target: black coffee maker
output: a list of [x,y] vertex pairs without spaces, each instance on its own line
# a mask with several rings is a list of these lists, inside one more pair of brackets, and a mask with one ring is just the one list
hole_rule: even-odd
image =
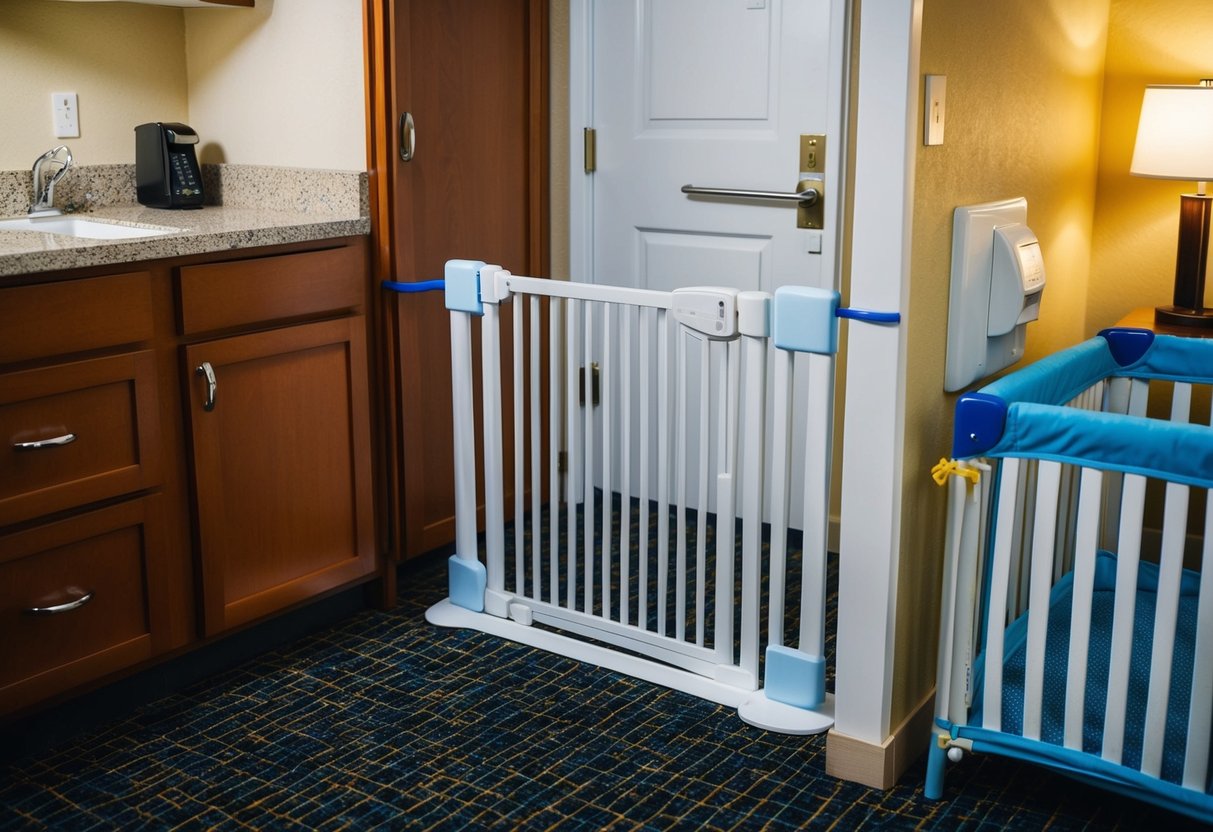
[[138,125],[135,129],[136,139],[136,181],[138,202],[146,206],[162,208],[201,208],[204,198],[202,178],[194,147],[199,141],[198,134],[186,124],[157,122]]

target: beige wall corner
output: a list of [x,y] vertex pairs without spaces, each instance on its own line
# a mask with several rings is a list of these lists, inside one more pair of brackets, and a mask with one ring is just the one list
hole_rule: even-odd
[[916,147],[910,301],[907,321],[906,437],[902,487],[902,526],[891,725],[902,721],[934,685],[945,511],[944,493],[930,479],[931,466],[950,452],[954,395],[943,392],[954,208],[1023,195],[1028,201],[1028,221],[1042,243],[1049,278],[1039,320],[1028,327],[1025,363],[1082,341],[1091,334],[1083,313],[1087,303],[1098,174],[1101,110],[1110,0],[1046,3],[1039,14],[1025,15],[1022,3],[993,4],[954,0],[929,0],[924,7],[920,64],[922,74],[947,75],[947,116],[944,144]]
[[927,749],[931,736],[931,726],[934,714],[934,690],[931,691],[882,744],[876,745],[833,731],[827,735],[826,758],[826,771],[829,775],[877,789],[885,790],[895,785],[903,772]]

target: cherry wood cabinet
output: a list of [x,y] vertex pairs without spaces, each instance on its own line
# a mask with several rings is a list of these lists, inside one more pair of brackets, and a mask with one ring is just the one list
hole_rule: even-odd
[[371,573],[375,566],[367,366],[364,318],[355,316],[199,343],[186,348],[187,367],[209,366],[215,379],[213,408],[206,409],[211,385],[205,374],[197,377],[190,390],[190,416],[201,563],[205,632],[212,635]]
[[[383,545],[377,536],[372,368],[370,320],[374,320],[366,237],[354,237],[152,262],[3,279],[0,296],[0,717],[61,698],[319,596],[378,577]],[[207,407],[208,379],[195,373],[203,363],[215,374],[214,407]]]

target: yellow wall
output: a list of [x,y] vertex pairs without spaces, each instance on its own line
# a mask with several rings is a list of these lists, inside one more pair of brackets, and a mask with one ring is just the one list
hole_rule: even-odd
[[[40,153],[56,144],[68,143],[79,165],[133,163],[134,157],[133,126],[147,121],[183,121],[197,129],[204,143],[203,161],[356,170],[366,169],[362,4],[359,0],[257,0],[255,8],[182,9],[119,3],[73,3],[44,0],[4,0],[0,20],[0,76],[5,80],[0,112],[0,171],[27,168]],[[79,95],[80,138],[55,139],[50,108],[51,92],[74,91]]]
[[365,171],[367,165],[362,1],[358,0],[257,0],[255,9],[201,9],[185,11],[190,123],[210,145],[203,148],[201,161]]
[[899,577],[893,725],[897,724],[933,687],[944,520],[944,491],[933,484],[928,471],[940,457],[950,455],[953,397],[943,392],[953,209],[958,206],[1020,196],[1028,201],[1028,221],[1040,240],[1048,278],[1039,321],[1028,326],[1028,361],[1085,339],[1089,329],[1085,320],[1096,187],[1100,111],[1110,0],[1023,0],[975,3],[970,0],[924,0],[921,73],[947,75],[947,112],[945,142],[941,147],[917,147],[908,336],[908,368],[901,566]]
[[[0,17],[0,77],[4,81],[0,104],[0,170],[28,169],[40,153],[63,142],[71,146],[77,165],[134,163],[134,125],[150,121],[188,120],[183,10],[127,4],[47,2],[43,0],[5,0]],[[75,91],[79,96],[80,138],[56,140],[52,126],[51,93]]]
[[1170,304],[1173,286],[1180,193],[1194,192],[1193,183],[1132,177],[1128,173],[1144,87],[1151,83],[1193,84],[1206,77],[1213,77],[1213,58],[1208,50],[1213,31],[1213,4],[1205,0],[1112,0],[1105,82],[1098,193],[1090,290],[1086,299],[1086,315],[1091,331],[1112,324],[1133,307]]

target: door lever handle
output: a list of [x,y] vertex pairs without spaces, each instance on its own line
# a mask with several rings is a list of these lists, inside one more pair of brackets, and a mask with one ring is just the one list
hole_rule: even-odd
[[762,200],[791,201],[811,206],[818,201],[820,194],[816,188],[810,187],[794,192],[789,192],[743,189],[734,189],[710,187],[701,187],[688,184],[681,187],[681,192],[690,195],[730,197],[734,198]]

